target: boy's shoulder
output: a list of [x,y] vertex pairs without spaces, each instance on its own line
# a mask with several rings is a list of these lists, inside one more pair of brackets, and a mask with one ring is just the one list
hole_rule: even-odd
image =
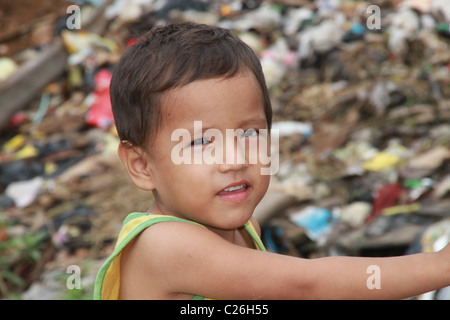
[[[200,224],[194,223],[188,223],[181,221],[167,221],[163,223],[157,223],[143,230],[130,247],[132,251],[135,251],[141,259],[145,259],[146,265],[155,264],[159,265],[159,261],[165,261],[170,264],[170,260],[176,260],[177,264],[182,259],[190,254],[201,252],[210,251],[213,243],[219,247],[223,246],[234,245]],[[255,218],[251,217],[250,222],[259,237],[261,233],[259,224]]]
[[166,221],[162,223],[157,223],[142,231],[142,232],[135,241],[139,243],[148,250],[156,251],[165,246],[174,246],[176,247],[185,245],[190,236],[207,233],[208,234],[212,232],[199,224],[188,223],[181,221]]
[[[223,294],[231,280],[243,276],[248,277],[251,267],[245,268],[249,252],[257,252],[229,242],[212,231],[200,225],[176,221],[155,224],[143,230],[125,249],[121,258],[121,297],[157,299],[168,299],[179,298],[181,292],[193,292],[191,296],[196,295],[211,297],[217,296],[218,290]],[[250,220],[258,233],[259,227],[256,221]],[[217,282],[216,286],[207,281]],[[189,295],[182,297],[189,299]],[[240,287],[237,291],[243,290]]]
[[208,230],[198,225],[174,221],[169,221],[162,223],[157,223],[145,229],[124,249],[121,259],[121,296],[126,295],[132,298],[136,296],[141,298],[146,297],[150,299],[159,298],[169,298],[173,291],[179,292],[178,289],[169,290],[172,282],[166,280],[179,278],[183,274],[183,270],[180,270],[180,266],[186,264],[185,260],[192,256],[191,250],[198,252],[204,250],[208,247],[208,242],[214,234]]
[[201,246],[203,242],[197,240],[208,236],[213,233],[202,226],[178,221],[167,221],[163,223],[157,223],[146,228],[135,238],[130,246],[129,245],[128,251],[134,251],[139,252],[140,257],[149,259],[148,263],[152,263],[161,258],[168,258],[176,252],[185,250],[185,246],[191,245]]

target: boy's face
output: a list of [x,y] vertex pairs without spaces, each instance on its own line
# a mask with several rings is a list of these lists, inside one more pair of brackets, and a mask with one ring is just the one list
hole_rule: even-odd
[[263,97],[257,81],[251,73],[242,73],[229,79],[223,78],[196,81],[176,90],[170,91],[162,101],[163,125],[157,133],[149,150],[147,170],[150,174],[155,190],[155,202],[150,212],[168,214],[199,222],[210,228],[225,230],[235,229],[249,220],[256,206],[266,192],[269,182],[269,175],[261,173],[261,169],[269,166],[268,162],[255,161],[255,146],[259,145],[259,150],[270,150],[266,119],[263,107]]

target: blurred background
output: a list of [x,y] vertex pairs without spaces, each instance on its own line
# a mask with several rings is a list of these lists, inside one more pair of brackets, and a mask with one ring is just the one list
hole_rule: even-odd
[[[136,42],[141,35],[156,25],[182,21],[192,21],[230,28],[254,49],[260,58],[270,92],[274,111],[274,127],[280,131],[279,170],[272,178],[268,193],[254,213],[262,226],[262,238],[268,249],[275,252],[308,258],[335,255],[388,256],[439,250],[450,240],[450,0],[81,0],[77,1],[47,0],[0,0],[0,299],[91,299],[94,279],[101,264],[112,251],[123,220],[129,212],[148,210],[153,196],[140,190],[130,182],[116,154],[118,142],[109,101],[109,83],[114,66],[125,50]],[[450,290],[445,288],[414,299],[450,299]]]

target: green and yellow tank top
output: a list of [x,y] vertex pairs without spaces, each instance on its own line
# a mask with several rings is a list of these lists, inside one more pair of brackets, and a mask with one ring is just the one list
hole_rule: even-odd
[[[99,270],[95,283],[94,292],[94,300],[116,300],[119,298],[120,286],[120,261],[123,250],[132,240],[144,230],[156,223],[172,221],[176,221],[194,224],[205,228],[204,226],[195,222],[171,216],[163,215],[158,215],[150,213],[142,213],[136,212],[128,215],[125,219],[113,252],[108,258]],[[245,230],[249,233],[257,250],[266,251],[266,250],[251,222],[249,220],[244,226]],[[199,300],[206,298],[199,296],[194,296],[192,299]]]

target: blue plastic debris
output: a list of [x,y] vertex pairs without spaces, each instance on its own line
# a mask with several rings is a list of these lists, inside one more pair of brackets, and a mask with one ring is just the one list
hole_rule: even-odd
[[311,240],[317,241],[331,230],[331,227],[336,220],[333,216],[332,212],[328,209],[314,206],[309,206],[299,211],[294,213],[289,216],[290,220],[297,225],[306,229],[306,233]]

